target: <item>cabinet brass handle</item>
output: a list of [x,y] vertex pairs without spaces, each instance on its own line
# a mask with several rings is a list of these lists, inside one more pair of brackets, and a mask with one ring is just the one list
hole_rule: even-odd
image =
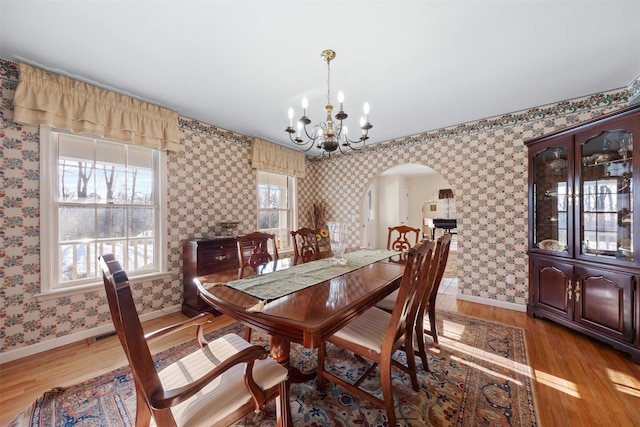
[[572,282],[570,279],[568,282],[568,291],[567,289],[568,296],[568,300],[572,300]]
[[577,280],[575,290],[575,294],[576,302],[579,302],[580,296],[580,291],[581,293],[580,286],[580,282],[578,281]]
[[218,261],[222,261],[225,260],[225,256],[223,255],[221,256],[216,257],[217,262]]

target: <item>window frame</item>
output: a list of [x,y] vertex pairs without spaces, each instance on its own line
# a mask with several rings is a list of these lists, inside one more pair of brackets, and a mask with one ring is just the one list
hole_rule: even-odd
[[280,211],[287,211],[290,224],[287,225],[287,234],[286,245],[282,242],[278,242],[279,238],[276,232],[276,240],[280,245],[277,251],[282,252],[293,251],[293,243],[290,236],[290,232],[296,229],[298,220],[297,197],[297,178],[294,176],[260,169],[256,169],[256,218],[257,230],[265,232],[270,232],[275,229],[260,229],[260,212],[272,210],[270,209],[265,209],[260,207],[260,194],[261,178],[260,174],[264,173],[274,175],[283,176],[287,178],[287,209],[277,209]]
[[[59,256],[58,211],[60,204],[58,200],[58,164],[59,158],[58,145],[54,134],[64,134],[121,144],[125,143],[93,135],[79,134],[45,125],[40,125],[40,233],[41,291],[35,296],[43,300],[93,291],[101,289],[103,285],[101,274],[85,283],[64,286],[59,281]],[[148,148],[155,151],[153,156],[154,168],[154,186],[153,191],[156,197],[153,207],[156,218],[156,246],[154,250],[154,258],[155,268],[138,274],[127,271],[131,283],[135,283],[169,277],[167,269],[167,246],[168,238],[167,215],[167,157],[164,151]]]

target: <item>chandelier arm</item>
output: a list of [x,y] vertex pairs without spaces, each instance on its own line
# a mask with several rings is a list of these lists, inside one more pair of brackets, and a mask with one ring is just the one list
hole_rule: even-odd
[[[315,142],[317,139],[318,138],[317,133],[312,130],[312,134],[315,133],[316,133],[316,136],[314,137],[310,135],[307,129],[307,124],[303,125],[304,132],[309,141],[308,141],[305,143],[312,142],[315,144]],[[315,129],[320,125],[317,125],[312,128],[313,129]]]
[[[357,139],[350,139],[349,136],[342,133],[343,129],[343,122],[341,119],[336,126],[336,135],[339,139],[340,145],[349,147],[354,150],[356,150],[364,148],[365,143],[368,138],[369,140],[368,133],[368,128],[363,129],[365,133]],[[359,147],[353,147],[352,144],[359,144],[362,143],[363,145]]]
[[[304,141],[299,142],[297,141],[289,134],[290,140],[298,147],[302,147],[309,143],[310,142],[315,142],[312,140],[308,141],[304,142]],[[307,152],[311,150],[315,145],[314,143],[311,143],[308,148],[305,149],[299,148],[299,151],[303,152]]]

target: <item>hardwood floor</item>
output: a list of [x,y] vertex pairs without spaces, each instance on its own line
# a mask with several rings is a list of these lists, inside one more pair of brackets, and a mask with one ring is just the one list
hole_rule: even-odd
[[[523,328],[526,332],[531,371],[535,380],[537,407],[540,424],[547,427],[563,426],[640,426],[640,365],[634,363],[625,355],[603,344],[548,321],[530,318],[523,313],[457,300],[451,295],[439,294],[437,302],[438,309],[454,311]],[[83,341],[15,361],[0,365],[0,426],[6,425],[19,411],[44,392],[54,387],[71,385],[112,370],[126,364],[126,360],[116,336],[90,345]],[[145,323],[145,330],[152,330],[183,317],[179,312]],[[190,332],[174,339],[156,343],[151,351],[157,352],[193,337]],[[209,329],[215,329],[231,321],[222,315]]]

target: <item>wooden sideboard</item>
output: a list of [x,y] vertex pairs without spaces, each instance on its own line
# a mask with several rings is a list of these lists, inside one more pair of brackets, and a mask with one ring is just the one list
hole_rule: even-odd
[[213,309],[200,298],[197,293],[197,289],[193,279],[196,277],[221,271],[237,268],[239,267],[237,252],[237,245],[235,237],[222,236],[209,239],[199,239],[187,240],[183,242],[183,297],[182,312],[186,315],[190,317],[204,311],[212,311]]

